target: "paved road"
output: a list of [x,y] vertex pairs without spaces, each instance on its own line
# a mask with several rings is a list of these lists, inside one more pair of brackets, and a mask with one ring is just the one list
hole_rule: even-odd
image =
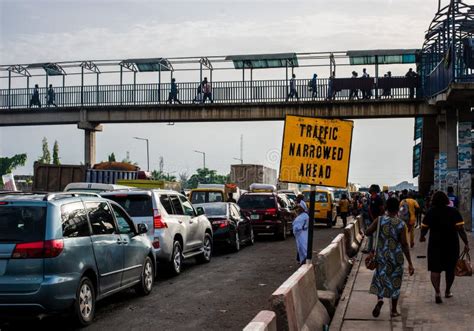
[[[290,237],[285,241],[276,241],[267,237],[261,237],[253,246],[245,247],[237,254],[223,252],[217,253],[209,264],[199,265],[192,260],[186,263],[182,275],[172,278],[159,277],[151,295],[144,297],[137,296],[133,290],[123,292],[99,302],[95,321],[87,330],[143,330],[147,329],[172,330],[241,330],[260,310],[268,308],[268,298],[275,289],[297,269],[294,237]],[[0,331],[25,329],[29,327],[67,330],[72,329],[70,320],[64,317],[50,317],[39,322],[17,323],[1,326]],[[314,251],[318,252],[329,244],[336,235],[341,232],[340,228],[327,229],[323,227],[315,227]]]

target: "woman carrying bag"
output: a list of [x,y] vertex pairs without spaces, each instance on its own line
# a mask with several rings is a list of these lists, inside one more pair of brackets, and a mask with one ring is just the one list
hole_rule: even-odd
[[459,237],[464,241],[464,253],[469,253],[469,247],[467,235],[464,229],[464,222],[459,212],[454,208],[448,206],[449,202],[448,196],[443,191],[438,191],[433,195],[430,208],[422,222],[422,226],[420,242],[424,242],[426,234],[430,232],[428,247],[428,269],[431,273],[431,280],[435,293],[435,301],[438,305],[442,303],[440,288],[441,272],[445,272],[446,281],[445,298],[452,298],[451,287],[455,278],[455,271],[460,249],[459,241]]
[[372,315],[377,318],[380,314],[380,311],[384,303],[383,298],[390,298],[392,302],[391,317],[395,317],[400,316],[397,307],[403,275],[404,254],[409,264],[409,274],[414,275],[414,268],[411,259],[406,234],[406,225],[402,220],[397,217],[399,206],[399,201],[395,198],[388,198],[386,207],[387,209],[387,214],[381,216],[369,226],[365,235],[371,235],[377,231],[374,253],[375,270],[370,289],[370,293],[377,295],[377,303],[373,310]]

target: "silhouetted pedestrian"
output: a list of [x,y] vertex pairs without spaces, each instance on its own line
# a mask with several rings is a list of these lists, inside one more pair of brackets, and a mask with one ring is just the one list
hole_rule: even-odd
[[175,78],[172,78],[171,83],[171,87],[168,100],[168,103],[177,102],[178,104],[182,104],[180,100],[178,98],[178,94],[179,92],[177,84]]
[[30,101],[29,107],[31,108],[34,105],[39,106],[37,107],[41,108],[41,104],[39,96],[39,89],[38,84],[35,84],[34,90],[31,98]]
[[313,77],[309,82],[309,89],[312,93],[312,97],[313,99],[317,97],[317,76],[316,72],[313,76]]
[[408,77],[409,93],[409,98],[412,99],[415,97],[415,87],[417,82],[418,74],[411,69],[413,68],[409,68],[409,70],[405,76],[407,79]]
[[[371,95],[372,95],[371,90],[372,89],[364,87],[362,90],[362,98],[365,99],[370,99]],[[370,78],[370,75],[366,72],[366,68],[363,68],[363,72],[362,77],[364,79]]]
[[203,93],[203,98],[202,103],[205,103],[208,98],[212,104],[213,103],[212,94],[212,88],[210,83],[208,81],[206,76],[201,84],[201,88]]
[[391,96],[391,90],[390,86],[391,80],[392,75],[390,71],[389,71],[384,75],[386,87],[385,85],[383,89],[382,97],[390,98]]
[[292,77],[290,81],[290,91],[287,97],[286,101],[289,101],[289,98],[292,98],[292,100],[295,96],[298,102],[299,100],[296,84],[296,75],[294,74],[292,74]]
[[47,102],[47,106],[54,105],[56,108],[57,106],[57,104],[55,102],[55,92],[52,86],[52,84],[50,84],[48,89],[46,98]]
[[[355,98],[359,99],[358,93],[358,89],[356,88],[352,88],[350,91],[349,100],[352,100],[355,96]],[[354,72],[353,70],[351,79],[355,79],[358,77],[358,74],[355,70]],[[356,85],[356,81],[354,80],[353,83],[353,85]]]
[[334,70],[331,74],[331,75],[328,80],[328,85],[327,100],[334,100],[336,94],[334,88],[335,73]]

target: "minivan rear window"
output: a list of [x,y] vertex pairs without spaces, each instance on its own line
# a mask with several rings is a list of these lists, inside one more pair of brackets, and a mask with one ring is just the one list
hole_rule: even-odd
[[153,206],[151,197],[147,195],[109,195],[111,196],[106,196],[106,198],[114,201],[121,205],[130,216],[135,217],[153,217]]
[[276,208],[275,199],[273,195],[244,195],[239,198],[238,205],[243,209],[263,209]]
[[47,211],[46,207],[26,206],[0,206],[0,243],[6,243],[31,242],[44,240],[45,232],[46,213]]

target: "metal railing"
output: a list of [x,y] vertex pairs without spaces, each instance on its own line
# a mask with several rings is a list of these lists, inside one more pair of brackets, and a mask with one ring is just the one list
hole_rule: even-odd
[[[167,103],[171,87],[171,83],[148,84],[99,85],[55,87],[55,104],[59,107],[104,106],[137,105],[154,105]],[[236,81],[212,82],[212,98],[215,103],[243,103],[296,101],[296,97],[288,100],[289,86],[287,80],[256,80],[254,81]],[[297,79],[296,84],[299,102],[320,101],[330,99],[336,101],[348,100],[351,93],[349,89],[337,90],[332,98],[328,98],[328,87],[329,79],[318,79],[315,95],[309,86],[310,79]],[[0,109],[15,109],[28,108],[32,97],[33,88],[0,89]],[[179,93],[177,98],[184,104],[200,103],[204,94],[198,93],[199,82],[178,82]],[[373,87],[370,91],[371,99],[377,98],[409,99],[410,93],[410,87],[397,87],[386,89],[377,88],[377,79],[374,79]],[[47,106],[47,88],[39,88],[39,98],[42,107]],[[362,90],[357,87],[357,78],[352,89],[357,91],[356,96],[353,100],[362,99]]]

